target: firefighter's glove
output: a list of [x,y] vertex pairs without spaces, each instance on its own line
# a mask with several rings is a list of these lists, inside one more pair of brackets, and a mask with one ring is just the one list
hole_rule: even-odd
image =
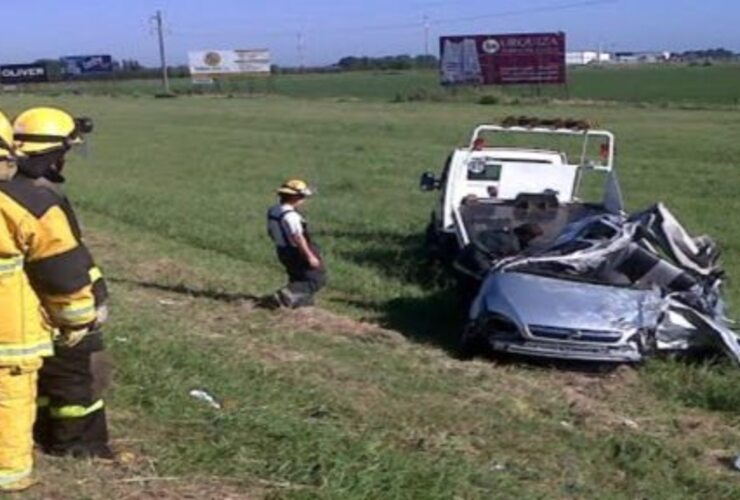
[[90,332],[90,329],[87,327],[76,329],[65,329],[60,331],[59,335],[55,338],[55,343],[61,346],[68,347],[73,347],[80,343]]
[[106,323],[109,317],[109,310],[107,305],[103,304],[98,307],[96,311],[96,328]]

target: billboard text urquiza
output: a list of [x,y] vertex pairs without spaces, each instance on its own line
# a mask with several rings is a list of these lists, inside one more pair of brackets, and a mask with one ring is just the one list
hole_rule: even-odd
[[506,34],[496,35],[445,36],[440,38],[440,62],[441,84],[446,85],[468,84],[475,85],[544,84],[564,84],[566,80],[566,70],[565,59],[566,49],[565,34],[561,32],[553,33]]

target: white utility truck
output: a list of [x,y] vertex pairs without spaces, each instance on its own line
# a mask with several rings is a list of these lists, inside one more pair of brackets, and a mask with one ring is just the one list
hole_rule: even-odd
[[[519,227],[519,240],[523,238],[528,246],[539,247],[553,240],[568,223],[596,212],[619,213],[622,209],[621,194],[613,172],[615,145],[613,133],[603,130],[591,129],[586,122],[573,120],[542,120],[527,118],[507,118],[502,125],[481,125],[475,128],[467,147],[457,148],[450,155],[440,177],[426,171],[420,178],[421,190],[441,192],[427,229],[427,245],[431,253],[447,263],[452,263],[466,247],[471,246],[494,257],[505,257],[508,249],[495,247],[506,241],[505,233],[515,236]],[[595,203],[585,202],[580,195],[585,174],[598,171],[607,174],[605,195]],[[533,146],[536,142],[556,143],[563,138],[578,155],[573,159],[565,149]]]

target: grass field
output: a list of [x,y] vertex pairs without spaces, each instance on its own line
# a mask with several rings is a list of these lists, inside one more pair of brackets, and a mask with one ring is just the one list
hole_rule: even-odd
[[[645,65],[601,68],[595,67],[574,68],[570,70],[568,89],[542,87],[543,98],[594,100],[671,105],[736,106],[740,104],[740,64],[707,66],[673,66]],[[291,75],[278,75],[271,79],[224,82],[216,88],[203,87],[200,91],[270,93],[294,97],[316,99],[355,99],[385,101],[402,100],[440,101],[445,100],[474,102],[486,95],[497,95],[503,101],[521,98],[533,98],[540,94],[536,89],[527,87],[506,89],[505,93],[492,87],[477,89],[465,88],[447,92],[438,85],[438,76],[436,71],[401,71],[397,72],[358,72]],[[151,95],[161,90],[157,80],[144,81],[93,82],[40,85],[31,90],[55,93],[81,92],[87,94],[110,95]],[[173,90],[180,93],[196,91],[188,79],[175,79],[172,83]]]
[[[403,103],[315,100],[274,96],[246,99],[195,97],[166,100],[138,98],[4,96],[3,107],[10,112],[47,102],[95,117],[97,127],[89,160],[74,159],[69,167],[69,192],[78,207],[90,244],[112,283],[114,317],[106,334],[118,367],[109,403],[115,445],[136,455],[117,467],[44,460],[40,468],[47,481],[36,491],[39,498],[171,497],[230,498],[738,498],[740,485],[726,463],[740,451],[740,375],[730,363],[688,364],[663,360],[602,375],[523,364],[455,361],[449,353],[456,333],[450,293],[434,286],[418,256],[421,233],[434,199],[415,190],[420,171],[440,168],[451,146],[464,142],[473,124],[513,114],[586,116],[617,132],[621,178],[630,208],[637,209],[661,199],[695,232],[707,232],[720,240],[731,281],[740,279],[739,170],[740,114],[734,111],[693,111],[564,105],[541,107],[490,108],[463,103]],[[283,280],[264,232],[264,213],[277,183],[290,176],[308,177],[320,191],[308,210],[329,262],[331,283],[316,311],[275,314],[251,308],[248,298],[276,288]],[[205,388],[224,400],[224,410],[214,410],[187,396],[192,388]],[[735,312],[740,305],[740,292],[734,284],[729,293]]]

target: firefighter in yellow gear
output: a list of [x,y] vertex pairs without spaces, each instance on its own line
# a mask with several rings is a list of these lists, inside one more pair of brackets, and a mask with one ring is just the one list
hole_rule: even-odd
[[[52,317],[63,318],[69,311],[85,309],[92,297],[82,289],[66,293],[53,294],[44,291],[44,282],[38,270],[56,256],[65,253],[71,245],[71,232],[68,225],[63,224],[64,215],[46,192],[16,177],[18,154],[14,144],[13,128],[5,116],[0,113],[0,218],[3,222],[0,226],[0,492],[23,490],[32,485],[33,451],[32,429],[36,415],[36,382],[42,359],[53,354],[52,333]],[[82,326],[82,322],[93,321],[93,316],[80,315],[72,321],[58,321],[56,325],[71,330]]]
[[20,194],[15,197],[35,219],[47,222],[55,240],[42,247],[49,250],[42,257],[26,263],[26,267],[51,321],[60,333],[55,338],[55,354],[45,361],[39,375],[37,420],[34,429],[34,437],[41,450],[49,454],[109,458],[113,456],[108,444],[108,435],[104,404],[101,394],[103,387],[98,366],[107,365],[100,326],[107,316],[107,289],[101,272],[95,265],[90,253],[83,243],[79,226],[70,202],[60,189],[67,152],[75,145],[83,143],[85,134],[93,131],[90,119],[76,119],[60,109],[40,107],[22,112],[13,122],[15,144],[25,158],[18,162],[18,172],[12,183]]

